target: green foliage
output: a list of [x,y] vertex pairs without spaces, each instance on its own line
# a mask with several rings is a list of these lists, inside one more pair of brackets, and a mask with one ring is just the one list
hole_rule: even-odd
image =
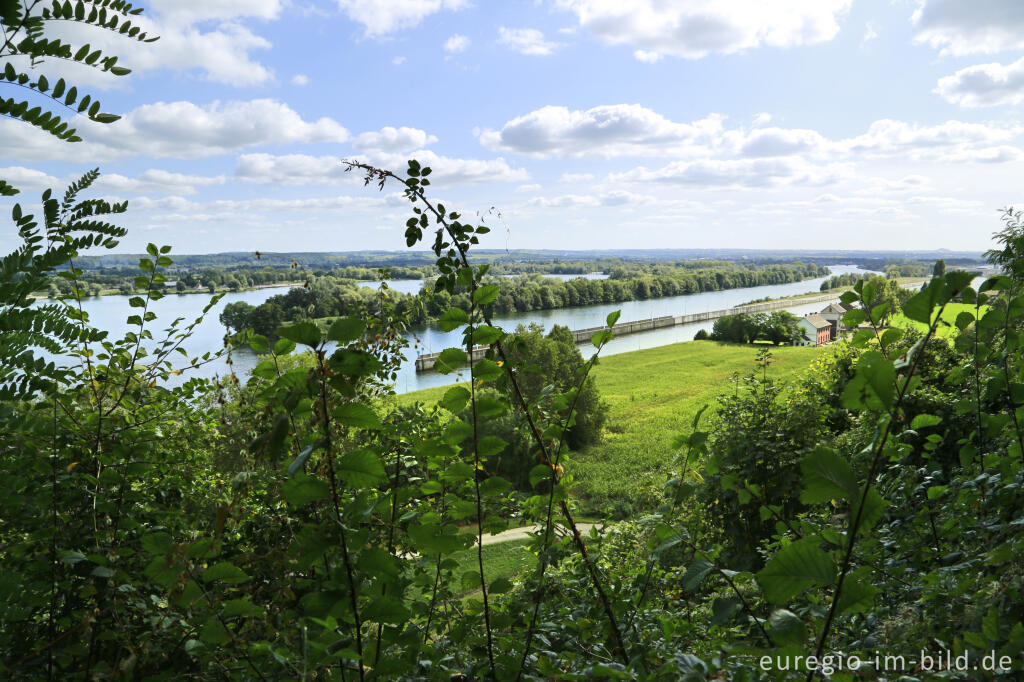
[[[995,277],[974,291],[971,274],[939,269],[922,291],[899,303],[899,313],[926,329],[870,331],[832,349],[760,348],[700,342],[585,362],[565,330],[505,332],[490,317],[503,294],[487,279],[490,267],[466,256],[488,231],[427,198],[431,171],[412,160],[405,176],[356,164],[369,184],[400,183],[412,209],[405,240],[432,243],[445,327],[463,332],[445,363],[469,365],[470,382],[433,391],[434,405],[403,403],[389,395],[413,314],[384,295],[373,313],[317,325],[307,317],[277,321],[273,334],[244,334],[261,361],[248,378],[170,385],[171,376],[212,358],[192,358],[184,368],[169,362],[197,323],[173,322],[162,339],[150,331],[172,261],[168,248],[151,245],[141,259],[127,335],[110,340],[70,304],[62,313],[79,331],[41,324],[22,353],[24,381],[0,402],[0,543],[5,572],[0,578],[0,666],[11,679],[766,679],[834,675],[826,670],[765,672],[757,662],[840,650],[866,659],[879,650],[915,652],[941,643],[973,663],[992,651],[1011,660],[1004,677],[1020,676],[1024,646],[1021,516],[1024,479],[1024,358],[1020,345],[1024,298],[1011,277]],[[24,227],[30,258],[9,260],[0,298],[16,323],[31,280],[67,264],[66,279],[81,288],[75,253],[44,244],[52,226],[99,245],[121,236],[116,227],[91,228],[112,206],[76,199],[85,179],[60,202],[44,205],[44,228]],[[592,491],[594,473],[618,483],[640,472],[647,474],[633,519],[582,530],[573,493]],[[568,457],[573,430],[583,425],[593,375],[610,403],[605,441]],[[868,279],[845,295],[849,320],[879,322],[897,312],[886,286]],[[66,352],[78,365],[49,375],[33,371],[37,348]],[[484,546],[484,538],[514,522],[532,529],[525,543]],[[956,302],[951,343],[936,337]],[[611,335],[614,312],[597,338],[598,351]],[[755,374],[726,380],[737,363]]]
[[798,318],[787,311],[781,310],[770,313],[742,313],[720,317],[714,323],[713,330],[708,338],[712,340],[736,343],[751,343],[762,339],[777,345],[790,343],[800,336],[797,327]]

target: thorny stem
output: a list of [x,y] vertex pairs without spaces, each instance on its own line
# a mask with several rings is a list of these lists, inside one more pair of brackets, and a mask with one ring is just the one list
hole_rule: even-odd
[[[559,506],[572,534],[573,541],[585,564],[598,597],[610,625],[612,637],[615,642],[621,660],[627,665],[629,660],[615,615],[608,600],[601,582],[567,504],[563,501]],[[426,197],[422,189],[413,189],[391,171],[379,169],[369,165],[355,162],[346,162],[348,168],[359,168],[367,172],[367,185],[373,178],[379,178],[379,185],[382,189],[386,179],[393,179],[406,187],[409,194],[428,208],[445,231],[452,239],[461,263],[465,267],[470,267],[465,246],[460,242],[451,226],[444,217]],[[537,425],[531,414],[524,394],[508,362],[504,348],[499,339],[494,345],[504,365],[516,399],[526,418],[532,435],[547,459],[551,461],[548,449]],[[487,324],[491,324],[490,318],[485,314],[484,319]]]
[[549,490],[545,521],[545,528],[538,568],[538,584],[534,607],[528,629],[518,673],[516,679],[521,679],[529,653],[538,617],[543,594],[545,576],[547,565],[547,551],[549,547],[552,528],[553,508],[554,496],[558,479],[558,464],[564,444],[565,436],[583,388],[589,376],[604,343],[603,343],[588,363],[584,374],[576,388],[576,392],[571,403],[567,414],[562,424],[558,447],[553,461],[549,462],[552,471],[549,480]]
[[353,614],[356,643],[359,660],[359,676],[362,681],[365,677],[365,672],[363,658],[363,647],[361,631],[361,622],[358,606],[358,596],[354,573],[347,544],[347,536],[340,509],[340,498],[334,469],[333,452],[326,386],[327,386],[326,371],[323,360],[324,350],[320,348],[315,352],[319,370],[320,395],[323,423],[324,443],[330,486],[336,521],[339,529],[343,560],[349,585],[349,599]]
[[[914,356],[897,398],[879,435],[874,450],[872,460],[864,488],[851,524],[847,544],[833,596],[814,654],[820,659],[823,654],[841,595],[844,582],[850,568],[858,532],[869,493],[881,462],[881,456],[896,417],[909,390],[910,384],[928,342],[934,334],[947,304],[943,303]],[[811,682],[817,673],[815,669],[808,671],[807,682]]]

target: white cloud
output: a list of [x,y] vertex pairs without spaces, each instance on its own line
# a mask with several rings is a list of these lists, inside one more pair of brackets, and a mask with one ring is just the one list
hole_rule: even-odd
[[179,194],[194,194],[198,187],[220,186],[226,183],[226,177],[222,175],[216,176],[200,176],[169,172],[161,169],[150,169],[133,178],[118,174],[102,174],[94,186],[99,191],[118,194],[152,193]]
[[460,34],[454,34],[444,43],[444,51],[450,54],[461,53],[468,49],[471,42],[468,37]]
[[660,53],[638,49],[634,51],[634,58],[641,62],[650,63],[655,63],[661,60],[662,56]]
[[469,6],[469,0],[336,0],[339,7],[350,19],[364,26],[366,35],[370,37],[380,37],[400,30],[414,27],[427,17],[444,10],[459,10]]
[[[247,86],[265,83],[273,79],[273,71],[254,59],[251,52],[272,48],[272,43],[243,25],[242,20],[253,19],[271,20],[278,17],[282,6],[281,0],[225,0],[221,2],[201,2],[197,0],[164,0],[153,5],[154,12],[131,18],[131,22],[151,36],[160,36],[156,42],[142,43],[126,39],[115,32],[99,30],[87,25],[73,22],[56,22],[51,30],[53,37],[60,37],[74,44],[88,43],[93,47],[119,56],[119,64],[132,69],[135,74],[161,69],[199,72],[205,80],[231,85]],[[54,60],[46,64],[47,75],[66,76],[78,83],[94,87],[108,88],[123,86],[127,78],[115,78],[105,73],[70,62]],[[214,26],[201,28],[196,24],[215,22]]]
[[[334,211],[358,208],[362,209],[384,207],[389,203],[389,197],[371,196],[338,196],[290,199],[260,198],[236,200],[217,200],[202,202],[196,202],[177,196],[155,199],[148,197],[141,197],[130,200],[131,210],[137,212],[175,212],[187,220],[210,220],[253,213],[259,214],[268,211],[295,211],[299,210],[320,211]],[[160,217],[173,220],[180,216],[172,214]]]
[[814,165],[796,158],[774,158],[768,159],[700,160],[689,162],[673,162],[659,169],[652,170],[642,166],[621,174],[611,174],[608,179],[613,183],[627,182],[632,183],[659,183],[704,187],[746,187],[753,188],[786,185],[820,186],[834,183],[841,179],[846,172],[845,168],[833,165],[827,166]]
[[691,146],[721,132],[721,119],[715,116],[690,124],[675,123],[640,105],[619,104],[599,106],[586,111],[572,110],[559,106],[547,106],[507,122],[500,131],[484,130],[478,137],[486,148],[507,150],[540,157],[553,156],[569,157],[594,155],[608,157],[632,154],[639,155],[660,155],[677,153],[680,148]]
[[149,4],[153,12],[169,23],[178,24],[188,24],[202,21],[235,19],[241,17],[252,17],[266,20],[277,19],[285,4],[283,0],[152,0]]
[[284,103],[267,98],[247,101],[217,102],[202,106],[186,101],[150,103],[129,112],[118,122],[108,125],[95,124],[79,116],[72,121],[86,141],[72,145],[61,142],[41,131],[10,120],[0,120],[0,137],[6,141],[0,154],[13,158],[48,159],[89,162],[136,155],[153,157],[198,158],[218,155],[255,146],[303,143],[339,143],[348,140],[348,131],[329,117],[308,122]]
[[498,43],[524,55],[539,56],[546,56],[552,54],[557,47],[557,43],[545,40],[543,33],[535,29],[511,29],[500,26]]
[[998,145],[1021,134],[1021,128],[1009,128],[979,123],[970,123],[954,120],[931,126],[924,126],[888,119],[873,122],[866,133],[837,143],[839,148],[848,153],[870,157],[901,156],[916,160],[984,160],[980,158],[970,158],[980,154],[994,160],[1001,156],[1003,160],[1009,160],[1006,150],[998,154],[991,151]]
[[622,190],[615,190],[595,195],[584,195],[570,194],[553,197],[537,197],[526,203],[529,206],[556,208],[577,207],[606,207],[649,204],[657,201],[653,196],[638,194]]
[[878,34],[871,22],[868,22],[865,27],[865,31],[862,38],[861,43],[862,47],[872,40],[876,39],[878,36]]
[[294,85],[300,86],[304,86],[309,84],[310,80],[308,76],[304,74],[297,74],[292,77],[290,82]]
[[366,132],[357,136],[353,142],[354,147],[361,150],[375,150],[395,152],[406,152],[421,148],[437,142],[437,138],[422,130],[403,126],[398,128],[387,126],[376,132]]
[[773,127],[771,128],[757,128],[745,136],[738,150],[741,155],[751,157],[766,157],[821,152],[827,145],[827,140],[816,131],[807,129],[785,129]]
[[6,181],[15,188],[23,192],[31,190],[41,190],[49,188],[57,189],[67,183],[55,177],[38,170],[26,168],[21,166],[13,166],[0,169],[0,178]]
[[530,193],[539,191],[544,188],[539,184],[523,184],[525,185],[520,185],[515,188],[515,192],[520,193]]
[[1006,66],[999,63],[981,64],[958,70],[952,75],[941,78],[934,91],[948,101],[964,107],[982,107],[1017,104],[1024,100],[1024,57]]
[[630,45],[649,53],[698,59],[712,52],[731,53],[760,46],[787,47],[830,41],[839,31],[838,17],[849,8],[852,0],[775,0],[771,3],[760,0],[637,0],[630,2],[615,0],[557,0],[560,6],[575,13],[581,26],[608,45]]
[[391,63],[396,66],[400,66],[402,64],[406,61],[406,57],[402,56],[397,56],[391,59]]
[[[236,176],[246,181],[279,185],[328,185],[350,182],[363,183],[357,172],[346,173],[342,158],[333,156],[312,156],[297,154],[276,156],[262,153],[240,155],[236,169]],[[529,175],[525,170],[512,168],[502,159],[486,160],[453,158],[441,156],[429,150],[419,150],[405,154],[390,153],[377,150],[360,155],[357,159],[377,166],[401,172],[405,170],[409,158],[417,158],[422,165],[432,167],[431,179],[433,186],[493,182],[522,182],[529,179]]]
[[593,181],[595,176],[589,173],[563,173],[559,179],[559,182],[565,183],[582,182],[588,182]]
[[974,0],[967,2],[960,0],[919,0],[920,5],[911,18],[916,30],[915,42],[927,44],[935,48],[941,48],[943,54],[961,55],[981,53],[990,53],[1024,48],[1024,4],[1018,0]]
[[649,157],[670,156],[680,160],[796,157],[821,161],[846,161],[903,156],[913,161],[976,162],[1003,162],[1015,159],[1018,152],[1011,142],[1024,133],[1024,127],[956,121],[926,125],[886,119],[875,121],[864,134],[845,139],[830,140],[816,130],[762,126],[771,119],[767,114],[758,114],[751,128],[725,129],[723,117],[715,114],[691,123],[674,122],[640,105],[602,105],[583,112],[550,105],[508,121],[501,129],[477,132],[481,144],[491,150],[509,151],[541,158],[597,157],[608,158],[631,156]]
[[239,156],[236,163],[235,176],[246,181],[265,184],[282,185],[307,185],[311,184],[324,185],[336,184],[347,181],[357,182],[358,177],[346,172],[341,158],[333,156],[315,156],[300,154],[274,155],[263,153],[252,153]]

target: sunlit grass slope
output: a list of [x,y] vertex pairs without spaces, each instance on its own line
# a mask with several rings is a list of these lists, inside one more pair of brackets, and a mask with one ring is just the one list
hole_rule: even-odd
[[[596,511],[615,501],[622,512],[629,513],[627,504],[633,507],[654,505],[675,454],[672,448],[674,437],[689,430],[693,417],[703,405],[711,403],[724,391],[733,390],[733,373],[744,375],[755,371],[755,358],[761,346],[727,344],[708,341],[695,341],[609,356],[601,360],[593,373],[602,397],[609,404],[609,418],[600,444],[572,454],[572,462],[568,469],[576,478],[575,494],[580,497],[589,511]],[[773,357],[768,376],[784,381],[797,377],[821,350],[816,347],[771,347]],[[438,400],[449,387],[439,387],[397,396],[400,405],[421,401],[428,403]],[[713,411],[713,406],[705,414],[705,420]]]

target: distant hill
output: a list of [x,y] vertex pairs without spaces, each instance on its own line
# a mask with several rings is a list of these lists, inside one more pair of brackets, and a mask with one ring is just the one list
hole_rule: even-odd
[[[907,261],[933,261],[942,257],[949,266],[980,264],[983,260],[980,252],[938,250],[920,251],[809,250],[707,249],[625,249],[603,250],[517,250],[511,251],[482,249],[474,252],[474,260],[481,262],[493,261],[507,263],[617,260],[651,262],[698,260],[720,260],[761,263],[804,261],[826,265],[856,263],[895,263]],[[175,265],[184,268],[290,267],[294,263],[303,268],[326,269],[342,266],[387,267],[431,265],[436,259],[431,251],[357,251],[353,252],[261,252],[258,257],[254,252],[229,252],[213,254],[174,254]],[[134,267],[145,254],[105,254],[76,258],[76,266],[86,269]]]

